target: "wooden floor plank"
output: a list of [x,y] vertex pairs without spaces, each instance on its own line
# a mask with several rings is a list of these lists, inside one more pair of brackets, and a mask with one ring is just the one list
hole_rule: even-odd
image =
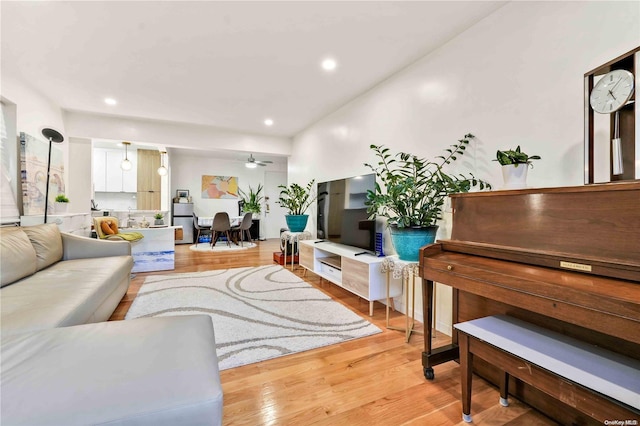
[[[407,344],[403,332],[385,329],[385,305],[375,302],[373,318],[369,316],[369,303],[308,271],[303,279],[380,328],[383,333],[223,371],[221,377],[224,394],[224,425],[345,425],[354,426],[391,425],[446,425],[461,424],[460,375],[458,363],[450,362],[435,367],[435,381],[424,380],[421,363],[423,336],[415,333]],[[274,264],[273,251],[279,251],[280,240],[259,241],[256,248],[239,251],[211,253],[190,251],[187,245],[176,246],[175,271],[139,273],[133,279],[127,294],[110,319],[122,320],[147,276]],[[474,377],[472,413],[475,425],[557,425],[542,414],[512,398],[510,408],[498,405],[499,394],[496,388],[480,378]],[[449,343],[451,338],[438,332],[433,347]],[[391,320],[400,325],[404,324],[404,316],[392,310]],[[295,273],[302,277],[302,268],[296,267]]]

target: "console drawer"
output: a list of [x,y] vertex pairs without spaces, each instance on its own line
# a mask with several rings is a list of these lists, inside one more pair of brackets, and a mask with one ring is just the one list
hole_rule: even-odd
[[320,262],[320,273],[324,275],[329,279],[334,281],[337,283],[341,283],[342,277],[342,271],[336,267]]

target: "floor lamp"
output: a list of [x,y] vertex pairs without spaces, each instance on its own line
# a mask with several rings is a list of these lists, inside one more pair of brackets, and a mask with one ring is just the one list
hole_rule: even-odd
[[42,128],[42,134],[49,142],[48,159],[47,168],[46,187],[44,205],[44,223],[47,223],[48,199],[49,188],[50,180],[50,166],[51,160],[52,142],[59,143],[64,141],[62,134],[55,130],[50,128]]

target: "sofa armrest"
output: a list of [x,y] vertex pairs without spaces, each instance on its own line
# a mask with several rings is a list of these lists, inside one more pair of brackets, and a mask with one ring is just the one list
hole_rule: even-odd
[[131,244],[126,241],[109,241],[83,237],[67,233],[61,233],[63,246],[63,260],[69,260],[76,259],[131,255]]

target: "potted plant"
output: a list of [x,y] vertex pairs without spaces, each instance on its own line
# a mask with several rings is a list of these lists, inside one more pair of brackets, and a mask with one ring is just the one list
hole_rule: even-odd
[[284,217],[291,232],[302,232],[306,227],[308,219],[308,215],[304,214],[313,202],[317,199],[318,195],[313,193],[313,186],[316,179],[312,179],[305,188],[295,182],[288,186],[284,185],[278,185],[281,190],[277,203],[288,210],[289,214]]
[[366,164],[377,176],[375,191],[368,190],[366,203],[370,216],[378,215],[387,218],[387,223],[390,230],[393,245],[401,260],[410,261],[418,261],[419,248],[434,241],[438,227],[435,223],[441,218],[445,199],[449,194],[468,191],[477,185],[480,189],[491,188],[490,184],[473,176],[447,174],[444,169],[446,165],[450,164],[463,155],[473,134],[466,134],[463,139],[445,149],[446,155],[437,157],[436,161],[429,160],[404,152],[392,154],[389,149],[381,145],[370,145],[379,161],[376,165]]
[[66,213],[68,208],[69,199],[63,194],[58,194],[55,199],[54,210],[57,213]]
[[164,223],[163,219],[164,215],[160,212],[158,212],[154,214],[154,225],[164,225]]
[[526,187],[526,181],[528,168],[533,166],[531,160],[541,159],[541,157],[537,155],[530,156],[522,151],[519,145],[515,150],[508,150],[502,151],[498,150],[494,161],[498,161],[502,166],[502,171],[504,183],[506,188],[522,188]]
[[242,210],[245,212],[250,212],[256,214],[261,214],[261,203],[263,199],[262,193],[263,187],[260,183],[257,188],[254,192],[253,187],[249,186],[249,192],[247,195],[243,190],[239,189],[239,193],[242,199]]

